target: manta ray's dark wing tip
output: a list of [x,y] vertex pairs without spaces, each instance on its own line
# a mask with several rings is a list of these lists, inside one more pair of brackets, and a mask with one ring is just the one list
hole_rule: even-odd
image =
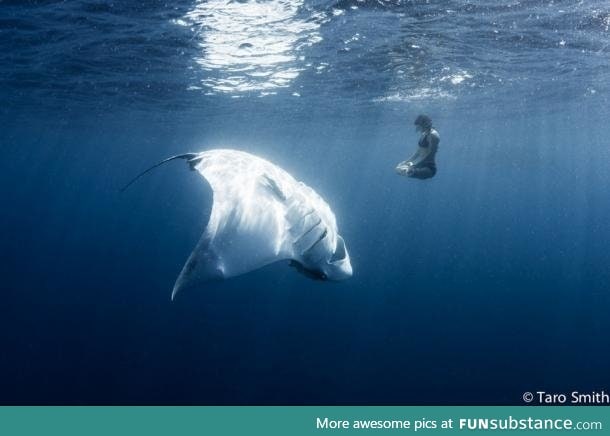
[[190,164],[192,169],[194,168],[194,164],[192,162],[196,162],[199,153],[186,153],[184,154],[176,155],[165,159],[158,163],[148,168],[140,173],[132,179],[118,191],[122,193],[126,191],[130,186],[147,173],[163,164],[176,159],[186,159]]

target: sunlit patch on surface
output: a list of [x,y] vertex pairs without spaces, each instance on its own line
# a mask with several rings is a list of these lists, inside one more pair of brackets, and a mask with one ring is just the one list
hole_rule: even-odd
[[382,97],[374,98],[373,102],[377,103],[388,102],[408,102],[426,100],[452,100],[456,99],[456,96],[450,93],[437,88],[420,88],[422,89],[417,89],[407,92],[398,92]]
[[322,40],[318,30],[324,14],[305,15],[302,10],[303,1],[278,0],[262,1],[250,0],[242,1],[212,0],[199,2],[180,20],[175,20],[174,24],[191,26],[199,39],[200,55],[194,59],[206,73],[205,77],[201,82],[215,93],[247,93],[258,92],[260,96],[271,95],[272,90],[289,86],[305,67],[301,50]]
[[448,74],[440,78],[439,81],[443,82],[446,81],[450,82],[453,85],[459,85],[466,81],[466,80],[471,79],[474,77],[466,71],[462,70],[457,72]]
[[[407,87],[399,80],[386,95],[375,98],[372,101],[378,103],[387,102],[405,102],[439,100],[454,100],[458,98],[458,95],[452,88],[463,86],[468,82],[472,81],[473,75],[464,70],[451,71],[449,67],[443,67],[437,75],[432,77],[424,83],[419,86],[413,87],[407,85],[411,82],[406,80]],[[405,76],[406,72],[399,70],[399,76]],[[470,85],[474,85],[474,81]]]

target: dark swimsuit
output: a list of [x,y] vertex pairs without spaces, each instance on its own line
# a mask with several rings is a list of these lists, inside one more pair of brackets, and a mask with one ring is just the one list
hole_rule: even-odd
[[[436,144],[431,151],[424,160],[412,168],[409,173],[409,177],[421,179],[433,178],[437,170],[435,161],[435,157],[437,150],[438,146]],[[431,146],[428,140],[429,133],[419,138],[418,147],[427,148]]]

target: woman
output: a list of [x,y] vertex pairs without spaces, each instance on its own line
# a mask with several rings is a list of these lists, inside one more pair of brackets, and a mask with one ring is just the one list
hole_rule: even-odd
[[433,178],[436,173],[436,168],[435,157],[440,139],[438,132],[433,128],[431,119],[426,115],[419,115],[414,122],[417,131],[421,133],[417,149],[411,158],[398,164],[395,171],[399,174],[414,178],[423,179]]

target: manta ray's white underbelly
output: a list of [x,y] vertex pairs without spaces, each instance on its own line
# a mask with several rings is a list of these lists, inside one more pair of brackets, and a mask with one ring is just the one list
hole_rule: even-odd
[[330,280],[341,280],[352,276],[352,269],[348,253],[343,240],[338,234],[335,216],[326,202],[312,189],[296,180],[284,170],[263,159],[245,152],[226,149],[217,149],[199,153],[190,159],[191,164],[209,183],[213,192],[213,205],[209,221],[200,241],[187,262],[174,288],[174,294],[183,288],[194,286],[204,281],[237,276],[282,259],[292,259],[308,270]]

